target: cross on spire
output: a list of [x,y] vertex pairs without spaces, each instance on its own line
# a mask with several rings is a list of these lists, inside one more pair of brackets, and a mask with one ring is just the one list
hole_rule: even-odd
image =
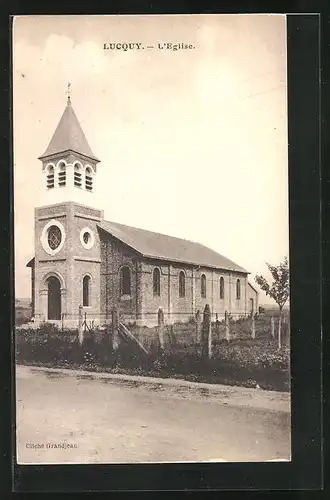
[[71,105],[71,82],[68,82],[67,87],[67,89],[66,94],[68,95],[67,104],[70,105]]

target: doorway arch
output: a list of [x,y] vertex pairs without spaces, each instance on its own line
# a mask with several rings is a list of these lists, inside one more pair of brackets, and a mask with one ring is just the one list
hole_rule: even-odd
[[48,320],[60,320],[62,311],[61,308],[61,284],[58,278],[54,276],[50,276],[47,280],[48,292],[48,315],[47,313]]

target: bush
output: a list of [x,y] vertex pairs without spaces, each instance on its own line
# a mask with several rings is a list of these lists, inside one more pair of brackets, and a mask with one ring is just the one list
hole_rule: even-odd
[[265,368],[270,367],[280,369],[286,369],[289,365],[289,350],[283,347],[279,352],[277,349],[276,342],[272,341],[267,341],[259,342],[251,340],[250,342],[239,341],[234,343],[220,342],[213,347],[213,357],[223,361],[238,365],[242,368]]
[[17,330],[15,346],[16,350],[16,361],[23,363],[35,363],[53,366],[74,367],[80,367],[84,369],[97,370],[108,368],[114,370],[130,371],[157,376],[182,376],[187,377],[191,380],[201,380],[209,382],[240,384],[255,387],[257,383],[262,387],[284,390],[289,387],[289,375],[290,353],[288,348],[277,349],[276,342],[271,340],[237,340],[229,343],[225,340],[219,340],[213,344],[213,359],[201,358],[200,351],[200,345],[194,343],[172,344],[170,348],[160,352],[158,346],[150,345],[148,356],[140,351],[137,346],[127,342],[120,342],[118,350],[112,352],[108,337],[103,331],[85,332],[83,347],[77,343],[78,331],[60,331],[52,325],[45,325],[41,328]]

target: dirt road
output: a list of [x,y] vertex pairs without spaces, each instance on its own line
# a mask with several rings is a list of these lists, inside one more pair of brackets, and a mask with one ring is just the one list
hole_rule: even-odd
[[26,367],[18,367],[16,380],[18,463],[90,463],[204,461],[261,461],[279,459],[290,459],[290,414],[286,412],[268,411],[241,406],[232,406],[206,394],[195,394],[176,387],[135,385],[126,381],[97,378],[91,376],[68,376],[58,372],[50,373]]

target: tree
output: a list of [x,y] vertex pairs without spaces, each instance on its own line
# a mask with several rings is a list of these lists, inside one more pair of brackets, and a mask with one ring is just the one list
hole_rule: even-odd
[[270,283],[261,275],[256,275],[255,280],[256,282],[263,291],[276,302],[279,307],[280,313],[279,317],[278,332],[278,344],[279,350],[281,347],[281,334],[282,312],[283,308],[289,297],[290,288],[289,281],[289,268],[288,257],[285,257],[283,261],[278,266],[274,266],[268,263],[266,263],[272,277],[272,282]]

